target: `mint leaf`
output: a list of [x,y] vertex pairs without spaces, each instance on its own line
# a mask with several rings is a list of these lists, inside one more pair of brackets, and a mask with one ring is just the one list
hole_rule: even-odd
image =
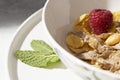
[[45,53],[53,54],[54,52],[52,48],[45,42],[42,40],[32,40],[31,44],[31,48],[32,46],[33,50],[38,51]]
[[52,48],[45,42],[42,40],[32,40],[31,44],[31,48],[32,47],[34,51],[30,50],[18,50],[16,53],[16,57],[24,63],[30,65],[30,66],[39,67],[48,67],[48,66],[53,64],[59,61],[60,61],[58,57],[54,52]]
[[21,60],[22,62],[31,66],[38,67],[46,67],[53,64],[54,63],[58,62],[59,60],[58,56],[54,54],[46,55],[45,55],[42,53],[38,51],[24,50],[26,51],[18,50],[16,54],[17,58]]

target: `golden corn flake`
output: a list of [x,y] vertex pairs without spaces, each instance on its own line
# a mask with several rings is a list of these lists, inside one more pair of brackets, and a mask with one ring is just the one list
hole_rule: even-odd
[[69,48],[70,50],[76,54],[78,54],[82,53],[86,51],[86,49],[82,47],[83,48],[76,48],[78,49],[70,47]]
[[113,15],[113,22],[111,28],[107,31],[110,32],[115,32],[117,24],[116,23],[116,22],[120,22],[120,11],[117,11],[112,13]]
[[101,37],[100,38],[105,40],[113,33],[103,33],[97,36]]
[[87,33],[90,33],[91,31],[91,30],[88,19],[89,17],[89,15],[88,14],[84,14],[80,16],[75,23],[74,27],[73,25],[73,30],[80,31]]
[[112,13],[113,15],[113,21],[120,21],[120,11],[117,11]]
[[93,48],[92,48],[86,43],[84,43],[83,47],[77,48],[78,49],[70,47],[69,47],[72,52],[73,50],[73,52],[78,54],[88,51],[93,50]]
[[111,26],[108,31],[109,32],[115,32],[116,30],[116,22],[113,22]]
[[66,38],[66,41],[67,45],[73,48],[78,48],[83,46],[84,44],[83,39],[73,34],[69,34]]
[[104,42],[108,45],[114,45],[120,42],[120,33],[115,33],[113,34],[107,38],[108,39]]
[[79,16],[80,17],[76,20],[75,25],[78,25],[83,23],[89,16],[88,14],[81,14],[83,15]]

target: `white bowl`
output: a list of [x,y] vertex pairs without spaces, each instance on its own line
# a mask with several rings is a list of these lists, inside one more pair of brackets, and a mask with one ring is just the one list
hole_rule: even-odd
[[45,29],[47,30],[48,38],[53,46],[52,46],[63,63],[69,68],[80,76],[84,78],[86,80],[120,80],[120,75],[100,69],[97,68],[92,66],[93,65],[88,64],[85,62],[79,59],[72,55],[68,49],[67,48],[65,44],[65,37],[68,32],[71,31],[71,27],[72,25],[78,17],[82,14],[90,11],[95,8],[101,8],[108,9],[112,11],[115,11],[120,10],[120,4],[119,6],[120,0],[48,0],[45,5],[44,10],[43,8],[43,13],[42,17],[44,25],[46,26]]

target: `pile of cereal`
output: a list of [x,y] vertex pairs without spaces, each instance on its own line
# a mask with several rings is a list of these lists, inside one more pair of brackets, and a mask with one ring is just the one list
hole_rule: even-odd
[[108,11],[110,10],[102,9],[95,9],[90,12],[91,13],[86,13],[80,16],[75,23],[73,27],[73,31],[69,32],[67,36],[66,37],[66,43],[68,47],[73,53],[74,55],[90,64],[91,64],[97,67],[102,69],[112,71],[110,72],[120,73],[120,11],[114,12]]

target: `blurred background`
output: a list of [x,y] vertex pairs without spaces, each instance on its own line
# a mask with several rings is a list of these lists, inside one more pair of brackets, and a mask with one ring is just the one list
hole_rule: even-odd
[[0,27],[6,27],[4,26],[8,27],[7,26],[10,27],[10,25],[8,26],[8,24],[16,24],[20,24],[33,13],[43,7],[43,6],[46,1],[47,0],[0,0]]

